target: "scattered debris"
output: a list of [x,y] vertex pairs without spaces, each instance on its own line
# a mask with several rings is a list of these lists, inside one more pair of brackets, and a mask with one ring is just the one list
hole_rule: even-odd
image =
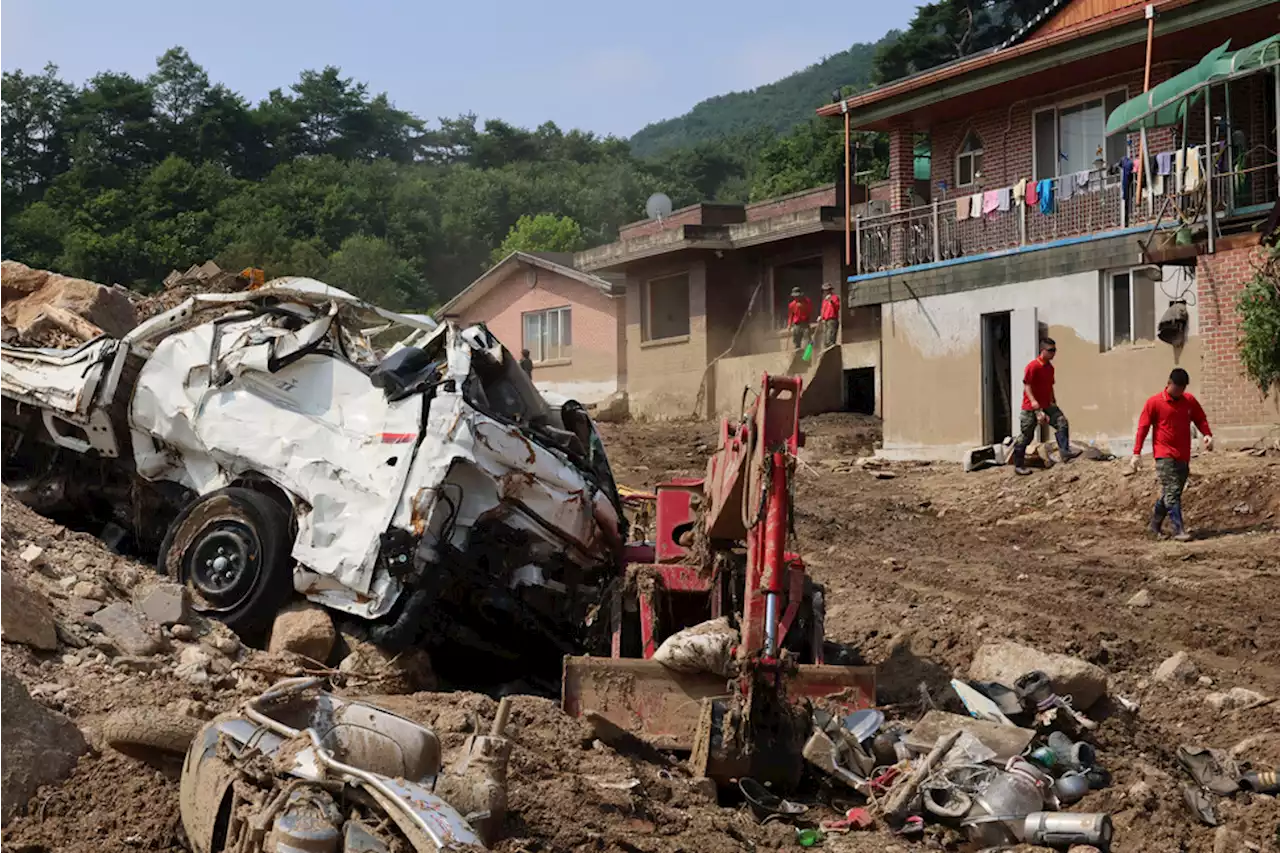
[[984,643],[976,652],[969,669],[969,679],[1012,685],[1019,677],[1033,671],[1041,671],[1048,675],[1054,689],[1061,696],[1070,696],[1073,706],[1080,710],[1087,710],[1107,692],[1108,675],[1101,667],[1071,656],[1041,652],[1031,647],[1008,641]]
[[6,260],[0,266],[3,297],[2,321],[14,330],[17,342],[34,346],[58,346],[79,344],[106,334],[119,338],[134,328],[138,320],[128,291],[118,286],[107,287],[88,281],[30,268],[16,261]]
[[92,617],[92,621],[121,653],[133,656],[145,657],[159,652],[163,647],[163,639],[157,627],[149,622],[131,606],[122,602],[115,602],[96,612]]
[[1245,710],[1263,705],[1270,702],[1269,698],[1257,692],[1241,687],[1233,687],[1229,691],[1211,693],[1205,696],[1204,702],[1216,711]]
[[164,583],[156,586],[146,593],[139,605],[140,612],[158,625],[171,626],[186,621],[189,608],[189,593],[183,585],[171,583]]
[[1146,608],[1151,606],[1153,602],[1151,595],[1145,588],[1140,590],[1136,593],[1126,602],[1126,606],[1138,608]]

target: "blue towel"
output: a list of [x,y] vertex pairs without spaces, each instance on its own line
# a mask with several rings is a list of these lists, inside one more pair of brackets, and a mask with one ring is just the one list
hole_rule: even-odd
[[1053,183],[1052,179],[1045,179],[1037,182],[1037,192],[1039,199],[1040,210],[1042,214],[1052,214],[1054,211],[1054,202]]

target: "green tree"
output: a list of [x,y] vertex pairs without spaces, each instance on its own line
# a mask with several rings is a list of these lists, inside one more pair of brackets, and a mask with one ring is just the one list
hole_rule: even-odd
[[1265,396],[1280,385],[1280,247],[1272,247],[1267,257],[1238,297],[1237,308],[1241,316],[1239,346],[1241,362],[1245,375],[1256,384]]
[[433,293],[409,263],[398,256],[387,242],[379,238],[362,235],[355,235],[344,240],[339,250],[329,258],[327,281],[368,301],[387,307],[398,307],[413,311],[425,311],[436,301]]
[[918,6],[915,16],[907,29],[895,38],[881,42],[875,49],[872,78],[875,83],[889,82],[999,45],[1014,35],[1045,7],[1043,0],[939,0]]
[[491,253],[490,261],[495,264],[513,252],[537,252],[541,251],[562,252],[574,252],[586,247],[580,225],[570,217],[543,213],[535,216],[524,215],[520,217],[499,246]]
[[73,87],[57,77],[57,66],[48,63],[40,75],[27,75],[20,71],[4,73],[0,87],[0,128],[0,144],[4,155],[3,184],[5,213],[38,197],[57,175],[69,166],[70,138],[66,124],[75,94]]

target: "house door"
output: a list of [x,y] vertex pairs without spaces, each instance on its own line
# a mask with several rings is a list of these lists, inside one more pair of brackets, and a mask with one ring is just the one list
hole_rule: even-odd
[[1011,379],[1011,311],[981,315],[982,391],[983,441],[986,445],[999,443],[1012,432]]

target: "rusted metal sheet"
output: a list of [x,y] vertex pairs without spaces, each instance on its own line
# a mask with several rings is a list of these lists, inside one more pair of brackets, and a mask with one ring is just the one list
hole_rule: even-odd
[[[582,657],[565,657],[561,708],[574,717],[590,709],[629,733],[634,734],[662,749],[693,750],[703,698],[728,697],[731,688],[724,678],[708,673],[686,673],[674,671],[653,660]],[[874,705],[875,668],[825,665],[801,665],[787,681],[787,692],[794,700],[807,699],[832,710],[849,712]]]

